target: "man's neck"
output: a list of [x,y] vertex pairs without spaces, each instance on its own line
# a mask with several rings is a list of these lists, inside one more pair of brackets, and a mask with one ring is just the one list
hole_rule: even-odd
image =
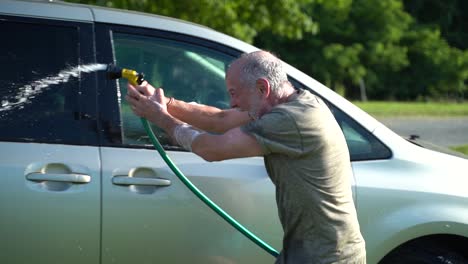
[[280,93],[272,102],[272,106],[275,106],[279,104],[285,103],[289,101],[296,95],[296,90],[292,87],[288,86],[283,88],[281,95]]
[[284,87],[284,88],[280,94],[276,95],[270,94],[270,97],[267,99],[268,103],[263,105],[256,113],[259,117],[270,111],[271,111],[271,109],[277,105],[288,102],[292,97],[296,95],[296,91],[293,87],[289,86],[288,87]]

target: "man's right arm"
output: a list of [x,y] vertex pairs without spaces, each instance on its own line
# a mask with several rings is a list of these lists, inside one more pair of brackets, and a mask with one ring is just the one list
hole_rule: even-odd
[[[224,133],[233,128],[238,127],[247,123],[251,120],[247,112],[234,109],[227,109],[225,110],[210,106],[200,104],[183,102],[179,100],[174,99],[167,105],[168,112],[173,116],[180,120],[205,131],[215,133]],[[167,102],[169,102],[168,98]]]
[[145,82],[139,86],[135,86],[135,88],[139,93],[149,97],[153,102],[156,97],[161,98],[163,103],[166,103],[168,112],[174,117],[182,121],[207,132],[216,133],[223,133],[233,128],[246,124],[251,120],[247,112],[243,112],[236,109],[229,109],[225,110],[210,106],[193,103],[189,103],[179,100],[172,99],[165,97],[163,89],[159,88],[155,88],[147,82]]

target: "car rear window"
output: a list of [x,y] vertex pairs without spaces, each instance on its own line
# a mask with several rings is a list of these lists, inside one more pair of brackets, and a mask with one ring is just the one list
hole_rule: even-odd
[[54,142],[59,143],[81,144],[85,142],[83,130],[83,126],[79,121],[84,118],[80,107],[82,75],[77,69],[80,62],[80,42],[79,27],[71,25],[52,24],[41,21],[22,21],[14,18],[0,19],[0,31],[5,36],[0,43],[0,72],[0,141]]

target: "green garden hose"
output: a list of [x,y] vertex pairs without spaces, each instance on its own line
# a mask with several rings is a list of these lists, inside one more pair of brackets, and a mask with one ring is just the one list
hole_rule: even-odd
[[[198,189],[179,169],[172,161],[167,154],[155,135],[148,122],[145,118],[141,118],[141,122],[153,145],[162,158],[174,173],[184,184],[191,191],[201,200],[227,222],[245,236],[260,247],[276,258],[279,254],[276,250],[256,236],[251,232],[239,223]],[[143,81],[143,75],[131,70],[119,68],[113,65],[109,65],[107,70],[109,79],[125,78],[133,85],[141,84]]]

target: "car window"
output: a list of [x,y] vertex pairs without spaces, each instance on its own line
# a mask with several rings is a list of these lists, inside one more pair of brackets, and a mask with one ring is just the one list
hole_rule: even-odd
[[[128,68],[144,73],[146,80],[156,87],[163,87],[166,96],[173,97],[189,102],[210,105],[225,109],[229,107],[229,99],[225,89],[225,70],[234,57],[208,48],[184,42],[164,39],[158,37],[112,32],[115,61],[119,67]],[[151,143],[138,118],[132,112],[127,103],[123,98],[120,102],[120,110],[122,121],[123,145],[146,145]],[[164,147],[178,147],[169,138],[165,132],[153,125],[153,129]],[[126,94],[126,80],[120,79],[118,84],[122,95]]]
[[365,129],[355,121],[343,112],[334,106],[329,104],[329,106],[342,130],[346,140],[349,149],[351,161],[371,160],[382,159],[386,159],[391,157],[391,151],[371,133]]
[[0,21],[0,31],[5,36],[0,43],[0,50],[5,51],[0,54],[0,120],[0,141],[51,142],[77,144],[84,144],[89,142],[88,132],[95,135],[91,141],[97,141],[95,125],[87,124],[83,125],[82,120],[87,114],[81,111],[82,87],[85,77],[77,70],[70,74],[79,65],[85,44],[80,46],[80,27],[73,25],[47,23],[41,20],[28,19],[26,21],[4,17]]

